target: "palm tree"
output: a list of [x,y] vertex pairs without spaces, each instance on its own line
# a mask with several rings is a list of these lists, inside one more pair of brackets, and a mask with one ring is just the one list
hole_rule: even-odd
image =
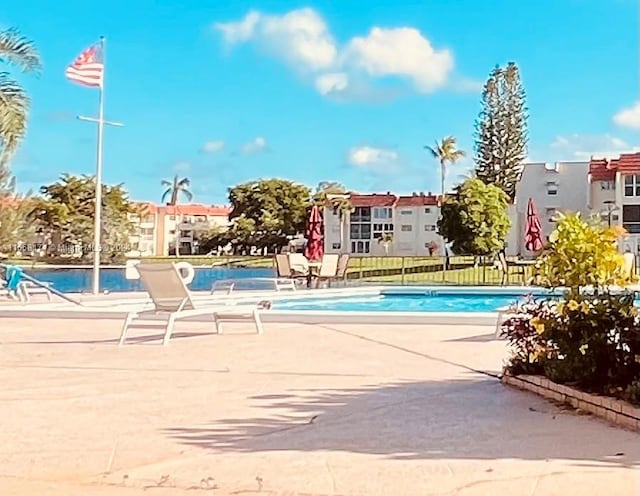
[[[439,142],[437,140],[434,147],[426,145],[425,149],[429,150],[432,156],[440,162],[441,174],[441,200],[440,217],[442,214],[442,206],[444,202],[445,194],[445,183],[447,168],[447,163],[452,164],[456,162],[460,159],[465,156],[465,152],[457,149],[456,138],[452,136],[447,136]],[[449,256],[444,237],[442,237],[442,243],[444,256],[443,273],[443,279],[446,270],[449,265]]]
[[192,200],[193,196],[190,190],[190,181],[187,177],[181,178],[176,174],[172,181],[166,180],[162,180],[161,185],[166,188],[162,196],[161,201],[164,203],[169,196],[170,200],[166,203],[175,207],[176,224],[175,235],[175,252],[176,256],[180,256],[179,240],[180,238],[180,220],[178,210],[178,201],[181,194],[188,201]]
[[383,245],[383,248],[387,256],[389,253],[389,248],[393,242],[393,234],[389,233],[383,233],[381,237],[378,239],[378,243]]
[[[0,177],[4,165],[16,151],[26,133],[30,99],[18,82],[11,78],[7,72],[0,70]],[[41,67],[40,56],[33,43],[25,38],[15,29],[0,30],[0,64],[10,64],[16,67],[23,73],[38,71]]]
[[315,203],[319,206],[331,208],[334,215],[338,215],[340,228],[340,252],[345,253],[344,240],[344,234],[346,218],[346,214],[351,212],[353,209],[347,190],[342,184],[332,181],[323,181],[318,185],[314,199]]
[[445,194],[445,181],[447,169],[447,164],[453,164],[465,156],[465,152],[457,149],[456,142],[456,138],[452,136],[449,136],[442,139],[440,142],[436,141],[434,147],[426,145],[425,148],[430,152],[433,157],[439,161],[441,169],[441,198],[443,201]]

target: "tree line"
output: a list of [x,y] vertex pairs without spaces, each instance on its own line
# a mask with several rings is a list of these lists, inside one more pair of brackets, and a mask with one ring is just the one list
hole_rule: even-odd
[[[425,148],[440,165],[442,203],[438,231],[459,253],[490,254],[502,248],[509,228],[507,205],[513,200],[527,150],[527,111],[523,86],[517,64],[493,68],[484,86],[480,112],[475,124],[474,169],[472,175],[446,195],[444,180],[449,167],[467,154],[457,148],[457,138],[449,136]],[[30,101],[26,93],[9,73],[0,71],[0,252],[39,236],[51,240],[51,246],[65,244],[91,246],[94,210],[95,183],[92,177],[63,174],[58,181],[42,187],[37,196],[17,194],[15,178],[11,175],[8,164],[23,140],[26,133]],[[311,205],[318,204],[334,209],[343,225],[351,209],[344,186],[335,182],[323,182],[315,189],[284,179],[275,178],[248,182],[229,188],[228,199],[232,209],[230,229],[199,233],[199,248],[206,252],[212,248],[229,244],[239,251],[248,251],[251,247],[274,252],[288,243],[292,236],[303,232]],[[103,185],[103,244],[124,245],[134,228],[129,219],[129,213],[145,214],[131,201],[123,185]],[[9,64],[21,72],[34,73],[42,68],[40,56],[34,45],[17,31],[0,31],[0,63]],[[177,177],[163,182],[162,201],[176,206],[182,198],[191,201],[190,179]],[[177,231],[174,246],[179,245]]]

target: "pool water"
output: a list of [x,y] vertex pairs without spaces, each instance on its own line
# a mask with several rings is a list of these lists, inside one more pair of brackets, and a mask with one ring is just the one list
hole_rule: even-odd
[[447,294],[422,294],[386,294],[366,296],[351,296],[345,297],[292,299],[273,302],[273,310],[304,310],[327,311],[396,312],[460,312],[483,313],[495,312],[502,308],[524,299],[522,294],[491,294],[469,293]]
[[[87,268],[59,269],[32,269],[26,268],[25,273],[41,281],[52,283],[54,288],[63,292],[78,293],[91,290],[92,284],[92,270]],[[244,279],[274,277],[276,272],[270,268],[256,268],[194,267],[195,271],[194,281],[188,287],[194,291],[209,291],[215,281],[229,279]],[[137,280],[126,280],[124,267],[103,267],[100,273],[100,291],[118,292],[129,291],[139,291],[143,289],[141,282]]]

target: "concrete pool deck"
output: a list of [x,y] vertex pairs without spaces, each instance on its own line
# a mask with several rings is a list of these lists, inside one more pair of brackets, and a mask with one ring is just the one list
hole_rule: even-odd
[[254,335],[250,324],[231,324],[226,335],[210,335],[211,325],[181,322],[169,347],[161,347],[158,335],[148,330],[133,330],[131,345],[117,348],[120,320],[1,319],[0,324],[0,495],[86,496],[210,494],[214,495],[365,496],[391,495],[630,496],[640,488],[640,434],[611,427],[602,421],[559,408],[535,396],[502,386],[495,377],[505,357],[505,342],[494,340],[492,326],[430,326],[266,324],[264,336]]
[[[280,300],[342,298],[374,296],[384,294],[424,294],[428,298],[433,291],[442,294],[477,293],[489,295],[519,295],[534,291],[544,291],[538,288],[509,287],[415,286],[411,287],[369,286],[345,287],[322,289],[300,289],[296,291],[240,291],[227,295],[212,296],[209,292],[192,292],[193,300],[200,306],[234,303],[255,303],[262,300],[268,300],[276,303]],[[50,302],[42,295],[36,295],[30,303],[0,300],[0,316],[8,318],[124,319],[129,311],[151,308],[151,302],[146,292],[119,292],[95,296],[82,294],[68,295],[82,303],[78,305],[54,297]],[[442,312],[420,311],[405,312],[395,311],[329,311],[320,307],[316,310],[276,308],[262,312],[262,321],[274,323],[365,323],[451,325],[465,325],[474,324],[495,326],[498,312]],[[209,314],[188,319],[195,322],[210,322]]]

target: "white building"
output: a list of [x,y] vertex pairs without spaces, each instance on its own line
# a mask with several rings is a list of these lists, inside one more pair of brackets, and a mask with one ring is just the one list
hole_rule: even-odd
[[341,212],[327,206],[324,212],[325,234],[325,253],[347,252],[355,256],[425,256],[440,254],[442,244],[437,231],[437,220],[439,215],[438,198],[432,194],[416,193],[410,196],[396,196],[389,192],[385,194],[360,194],[350,193],[344,196],[349,199],[352,208],[351,212]]
[[589,169],[589,162],[557,162],[553,163],[529,163],[524,165],[521,177],[516,187],[516,196],[514,204],[509,210],[512,225],[507,240],[506,251],[508,255],[527,255],[524,245],[527,209],[529,198],[533,199],[541,221],[544,240],[548,237],[555,228],[553,218],[557,212],[579,212],[583,215],[588,215],[589,211],[588,201],[589,193],[588,175]]
[[135,251],[142,256],[166,256],[175,244],[178,236],[181,254],[192,254],[197,253],[197,240],[199,234],[216,229],[226,229],[230,225],[229,216],[231,209],[226,206],[212,206],[199,204],[157,205],[150,203],[138,203],[137,213],[130,214],[129,218],[134,226],[134,233],[130,238],[130,242]]
[[[607,222],[624,227],[629,233],[621,247],[640,254],[640,153],[623,154],[617,159],[595,159],[579,162],[525,163],[517,188],[514,204],[508,206],[512,225],[507,238],[506,255],[532,256],[524,248],[528,199],[533,200],[541,220],[544,240],[555,230],[554,217],[557,212],[580,212],[583,216],[600,215]],[[342,215],[330,208],[325,208],[325,252],[330,253],[346,252],[356,256],[415,256],[442,255],[442,241],[437,231],[437,222],[439,215],[438,198],[432,194],[415,193],[410,196],[397,196],[388,192],[384,194],[347,194],[353,209]],[[391,234],[391,243],[377,242],[385,234]]]
[[591,211],[599,213],[606,222],[624,227],[629,234],[622,243],[622,248],[640,255],[640,152],[620,155],[618,159],[591,159],[589,166],[588,180],[589,190],[588,204]]

